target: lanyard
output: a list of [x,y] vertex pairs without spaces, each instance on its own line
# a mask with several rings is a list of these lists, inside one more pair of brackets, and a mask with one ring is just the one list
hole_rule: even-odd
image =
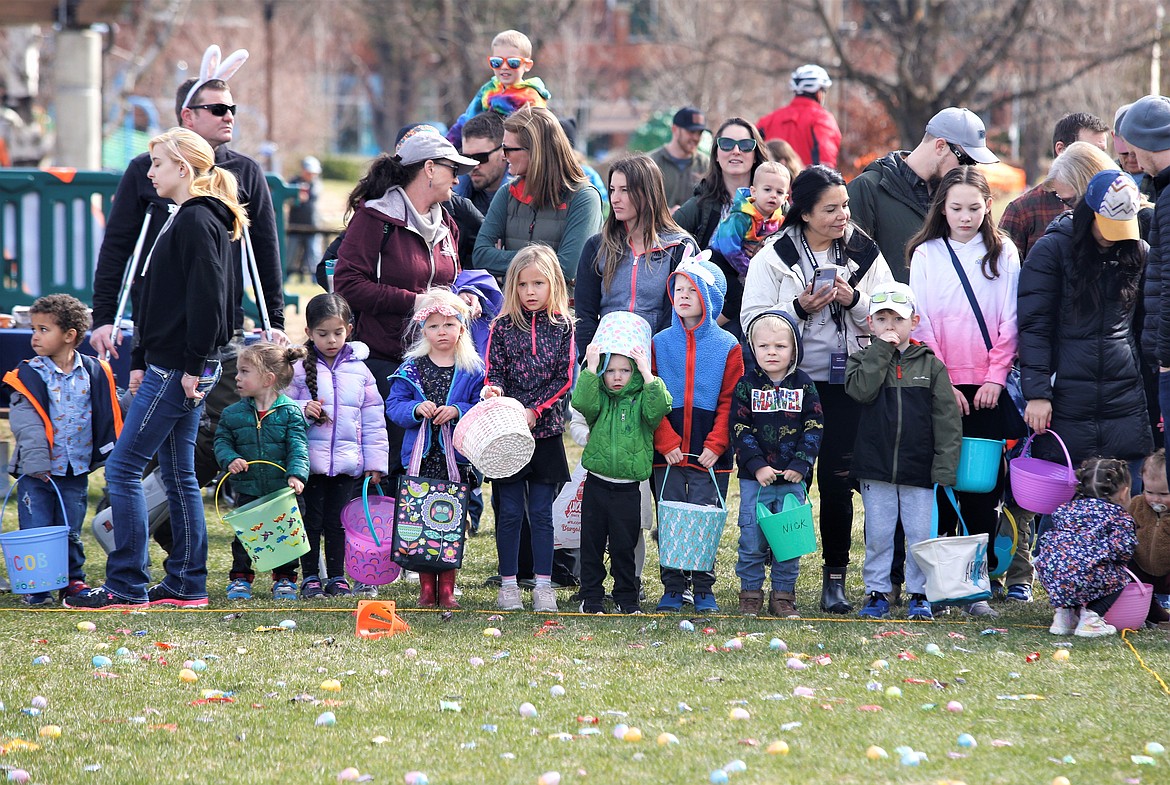
[[[841,344],[844,345],[844,326],[842,316],[844,307],[839,303],[833,300],[827,308],[821,310],[821,326],[827,323],[826,311],[832,316]],[[841,240],[832,240],[829,249],[832,253],[835,266],[841,271],[845,270],[841,248]],[[819,268],[815,257],[802,230],[800,236],[803,249],[814,271],[814,280],[816,270]],[[812,324],[812,314],[807,321],[808,326]]]

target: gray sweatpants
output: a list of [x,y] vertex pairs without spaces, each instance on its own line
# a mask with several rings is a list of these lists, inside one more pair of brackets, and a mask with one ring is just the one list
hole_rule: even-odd
[[908,594],[925,594],[925,577],[909,550],[911,545],[930,538],[934,500],[934,489],[900,485],[864,479],[861,483],[861,495],[865,512],[865,533],[866,555],[863,570],[863,578],[866,593],[876,592],[887,593],[893,589],[890,576],[893,558],[895,530],[900,518],[905,534],[906,551],[905,566],[905,580]]

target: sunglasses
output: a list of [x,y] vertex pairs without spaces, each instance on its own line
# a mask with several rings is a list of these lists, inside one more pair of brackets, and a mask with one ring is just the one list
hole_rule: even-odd
[[751,138],[738,140],[725,137],[719,137],[716,141],[718,148],[725,152],[729,152],[738,147],[741,152],[746,153],[754,151],[757,146],[756,140]]
[[439,160],[434,160],[433,163],[437,166],[450,169],[454,176],[458,177],[459,171],[459,166],[453,163]]
[[513,147],[505,145],[501,145],[502,150],[504,155],[507,156],[513,153],[527,150],[527,148],[521,147]]
[[531,58],[513,57],[504,58],[496,56],[491,56],[488,58],[489,66],[493,69],[502,69],[506,64],[508,68],[514,69],[518,69],[522,66],[526,68],[531,68],[534,62]]
[[959,165],[968,166],[972,166],[977,165],[977,161],[955,144],[948,142],[948,147],[957,160]]
[[[476,161],[480,164],[487,163],[494,152],[503,148],[503,144],[501,143],[490,150],[479,153],[463,153],[463,155]],[[523,149],[521,148],[511,148],[514,149]]]
[[872,303],[876,303],[880,304],[888,301],[901,304],[912,304],[910,296],[901,292],[879,292],[872,295],[870,299]]
[[219,103],[214,104],[210,104],[194,105],[187,108],[194,110],[202,109],[208,111],[213,115],[217,117],[224,117],[229,111],[235,116],[238,106]]
[[1051,194],[1068,209],[1071,210],[1075,209],[1077,200],[1076,197],[1068,198],[1067,199],[1060,196],[1054,192]]

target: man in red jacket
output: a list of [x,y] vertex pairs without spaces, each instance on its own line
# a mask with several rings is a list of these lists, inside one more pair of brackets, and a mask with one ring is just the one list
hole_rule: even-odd
[[841,139],[841,132],[833,114],[823,106],[827,89],[832,83],[825,69],[816,64],[807,64],[796,69],[791,76],[790,87],[795,95],[791,103],[761,118],[756,126],[766,140],[783,139],[790,144],[805,165],[823,164],[836,169]]

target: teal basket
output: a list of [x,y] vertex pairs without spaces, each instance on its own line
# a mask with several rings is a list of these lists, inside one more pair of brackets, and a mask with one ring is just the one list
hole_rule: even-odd
[[964,437],[962,441],[956,481],[954,488],[958,492],[979,493],[986,493],[994,490],[1002,461],[1005,444],[1004,440],[993,440],[968,437]]

